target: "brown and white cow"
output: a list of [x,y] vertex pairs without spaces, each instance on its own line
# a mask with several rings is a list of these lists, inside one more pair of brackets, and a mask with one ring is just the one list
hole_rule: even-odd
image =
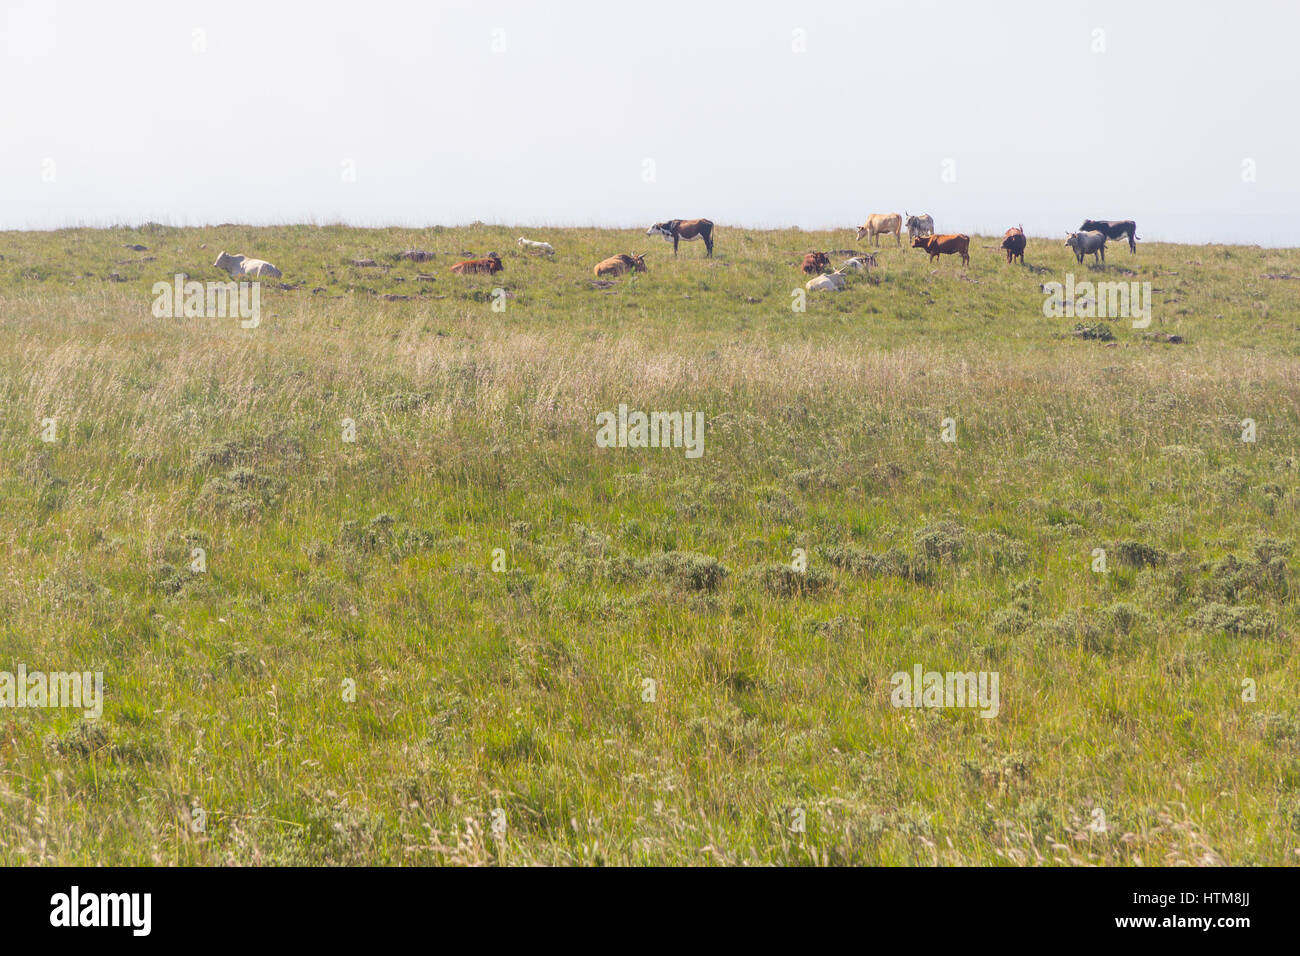
[[902,215],[896,214],[871,214],[863,225],[857,228],[856,237],[858,241],[868,237],[875,240],[876,245],[879,245],[879,235],[884,234],[894,234],[897,244],[901,245],[901,231],[903,220]]
[[466,260],[458,262],[451,267],[452,272],[458,274],[480,274],[485,273],[490,275],[503,270],[504,266],[498,255],[494,252],[490,252],[485,258]]
[[598,277],[609,275],[617,276],[632,271],[646,272],[645,255],[627,254],[618,254],[602,261],[594,267],[594,274]]
[[810,252],[805,255],[801,266],[803,273],[811,275],[818,273],[825,269],[830,267],[830,259],[827,253],[823,252]]
[[645,235],[660,235],[667,241],[672,241],[674,248],[674,256],[677,255],[679,242],[702,240],[706,247],[706,257],[711,257],[713,252],[713,241],[712,236],[713,222],[706,219],[698,219],[688,220],[674,219],[652,225],[647,230]]
[[1005,232],[1001,247],[1006,251],[1006,259],[1008,264],[1012,263],[1015,258],[1019,258],[1020,262],[1024,264],[1024,252],[1027,241],[1022,225],[1010,228]]
[[964,266],[969,265],[969,237],[964,234],[945,234],[925,237],[919,236],[913,239],[912,244],[913,248],[924,249],[928,254],[932,263],[944,254],[960,254]]

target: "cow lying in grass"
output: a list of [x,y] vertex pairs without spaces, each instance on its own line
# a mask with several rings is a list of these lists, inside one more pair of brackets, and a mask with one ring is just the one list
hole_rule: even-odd
[[824,252],[811,252],[805,254],[801,268],[804,273],[809,275],[813,275],[822,271],[822,270],[830,267],[830,260],[828,254]]
[[620,254],[603,260],[594,267],[594,274],[598,277],[609,275],[617,276],[632,271],[646,272],[645,255],[627,254]]
[[490,252],[485,258],[465,260],[452,265],[451,272],[458,274],[493,274],[503,270],[504,266],[496,252]]
[[839,291],[844,289],[846,285],[846,275],[839,270],[831,273],[819,276],[808,281],[805,286],[808,291]]
[[222,251],[213,265],[226,271],[232,277],[240,275],[247,275],[257,277],[282,277],[281,271],[267,261],[258,259],[252,259],[242,255],[232,255]]

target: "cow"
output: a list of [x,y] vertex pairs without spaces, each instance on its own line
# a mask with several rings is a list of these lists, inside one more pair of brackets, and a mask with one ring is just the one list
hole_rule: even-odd
[[712,222],[706,219],[683,220],[674,219],[652,225],[647,229],[646,235],[660,235],[667,241],[672,241],[674,248],[674,257],[677,253],[679,241],[693,241],[702,239],[706,247],[706,257],[711,257],[713,253]]
[[480,274],[485,273],[490,275],[503,270],[504,266],[496,252],[489,252],[486,258],[465,260],[457,263],[450,267],[452,272],[458,274]]
[[1083,263],[1086,254],[1093,254],[1095,263],[1100,256],[1100,262],[1105,263],[1105,251],[1106,235],[1099,231],[1082,231],[1074,233],[1069,233],[1065,245],[1073,250],[1079,264]]
[[969,237],[964,234],[946,234],[925,237],[919,236],[912,239],[912,247],[925,250],[928,254],[932,263],[944,254],[959,254],[962,259],[963,267],[969,265]]
[[877,246],[879,243],[879,235],[884,234],[895,234],[897,245],[901,245],[901,237],[902,217],[898,214],[871,214],[863,225],[857,228],[856,239],[860,241],[867,237],[874,239]]
[[250,275],[256,277],[282,277],[281,271],[267,261],[256,259],[251,259],[243,255],[231,255],[222,251],[213,265],[226,271],[232,277],[239,275]]
[[839,291],[844,289],[846,285],[846,275],[841,271],[836,271],[831,273],[818,276],[808,281],[805,286],[808,291]]
[[1134,221],[1104,221],[1087,219],[1079,228],[1079,233],[1093,231],[1102,233],[1107,239],[1116,240],[1126,236],[1130,247],[1130,251],[1136,253],[1136,225]]
[[934,222],[932,217],[927,214],[917,216],[904,214],[907,215],[905,225],[909,234],[909,241],[913,240],[918,236],[934,235]]
[[804,256],[801,268],[805,274],[812,275],[830,267],[830,259],[826,252],[810,252]]
[[847,268],[856,271],[869,271],[869,269],[877,267],[877,262],[875,254],[867,255],[864,254],[850,258],[841,265],[840,272]]
[[546,242],[530,240],[520,236],[517,240],[517,244],[520,248],[547,255],[548,256],[553,256],[555,251],[552,245]]
[[598,277],[609,275],[617,276],[631,271],[646,272],[645,255],[627,254],[618,254],[602,261],[594,267],[594,274]]
[[1024,252],[1027,242],[1022,226],[1009,228],[1005,233],[1001,246],[1006,252],[1007,263],[1011,264],[1015,258],[1019,258],[1020,262],[1024,264]]

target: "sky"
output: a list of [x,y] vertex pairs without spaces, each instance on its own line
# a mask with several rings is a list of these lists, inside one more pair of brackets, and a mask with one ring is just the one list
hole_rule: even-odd
[[0,0],[0,229],[44,229],[77,225],[341,222],[364,226],[499,223],[526,226],[643,226],[669,218],[708,217],[723,226],[850,228],[875,212],[928,212],[941,232],[997,233],[1021,223],[1032,236],[1063,235],[1087,218],[1134,219],[1144,240],[1300,246],[1300,130],[1295,104],[1300,4],[1272,1],[845,0],[841,2],[456,2],[259,2]]

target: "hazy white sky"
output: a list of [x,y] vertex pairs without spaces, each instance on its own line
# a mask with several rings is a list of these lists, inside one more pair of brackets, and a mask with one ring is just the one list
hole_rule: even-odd
[[343,221],[362,225],[497,222],[527,225],[645,225],[665,218],[706,216],[724,225],[850,227],[871,212],[929,211],[942,231],[997,232],[1021,222],[1031,234],[1057,235],[1089,218],[1136,218],[1143,239],[1300,245],[1300,125],[1296,118],[1300,6],[1289,0],[1128,0],[1124,2],[890,0],[695,2],[281,2],[0,0],[0,228],[45,228],[76,224]]

